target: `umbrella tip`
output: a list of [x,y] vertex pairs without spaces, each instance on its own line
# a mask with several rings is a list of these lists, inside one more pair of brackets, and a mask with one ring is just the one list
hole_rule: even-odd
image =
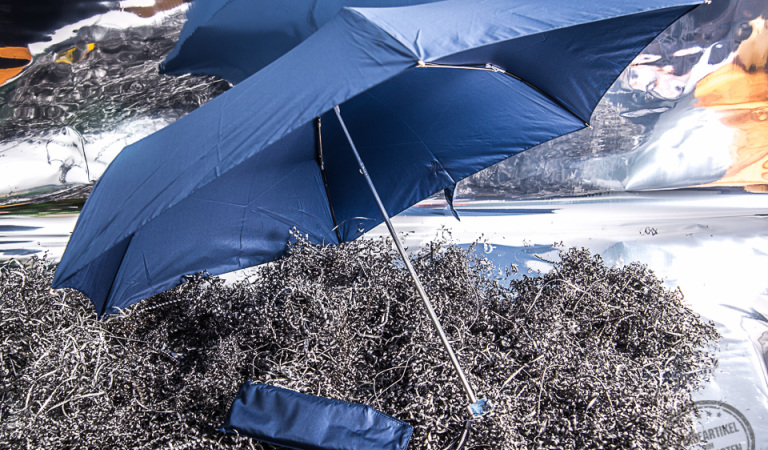
[[473,418],[477,418],[481,417],[490,412],[491,408],[491,403],[485,398],[478,400],[470,405],[468,407],[473,417]]

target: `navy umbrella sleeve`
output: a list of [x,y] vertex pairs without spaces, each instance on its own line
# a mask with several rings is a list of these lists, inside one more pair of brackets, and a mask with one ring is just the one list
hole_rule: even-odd
[[368,406],[304,394],[275,386],[253,383],[248,381],[242,385],[227,416],[222,431],[233,432],[273,444],[296,449],[341,450],[385,449],[398,450],[407,449],[413,430],[412,426]]

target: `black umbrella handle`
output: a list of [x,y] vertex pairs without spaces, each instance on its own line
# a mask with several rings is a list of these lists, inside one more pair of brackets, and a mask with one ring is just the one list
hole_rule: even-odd
[[339,106],[335,106],[334,110],[348,141],[357,160],[359,166],[380,211],[386,225],[392,237],[396,247],[402,258],[407,269],[415,284],[417,290],[427,310],[429,316],[438,333],[444,347],[448,354],[465,390],[470,403],[473,404],[479,403],[477,397],[462,369],[455,353],[443,329],[425,290],[422,285],[390,220],[387,212],[360,156],[345,124],[341,116]]

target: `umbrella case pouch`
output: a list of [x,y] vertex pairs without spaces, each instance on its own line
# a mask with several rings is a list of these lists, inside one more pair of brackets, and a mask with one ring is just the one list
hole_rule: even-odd
[[341,450],[382,449],[403,450],[407,448],[413,431],[412,426],[368,406],[304,394],[283,388],[246,381],[241,387],[226,418],[222,431],[248,436],[264,442],[296,449]]

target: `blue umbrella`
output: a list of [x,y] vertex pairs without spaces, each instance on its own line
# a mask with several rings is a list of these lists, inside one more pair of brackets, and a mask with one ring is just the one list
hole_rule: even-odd
[[160,71],[167,74],[186,74],[215,75],[233,83],[238,83],[284,54],[311,35],[344,7],[393,7],[434,2],[438,0],[297,0],[285,1],[263,0],[194,0],[187,13],[187,18],[177,44],[160,67]]
[[[107,314],[179,284],[185,275],[206,271],[218,274],[271,261],[283,255],[293,226],[318,243],[336,243],[353,239],[384,220],[404,254],[388,218],[435,192],[452,191],[458,181],[484,168],[541,143],[585,127],[596,104],[629,62],[660,32],[699,3],[691,0],[595,1],[575,3],[567,0],[447,1],[392,8],[345,8],[300,44],[224,94],[170,126],[124,149],[97,183],[82,212],[55,276],[54,287],[73,287],[87,294],[100,314]],[[471,401],[476,401],[422,288],[415,282]]]

